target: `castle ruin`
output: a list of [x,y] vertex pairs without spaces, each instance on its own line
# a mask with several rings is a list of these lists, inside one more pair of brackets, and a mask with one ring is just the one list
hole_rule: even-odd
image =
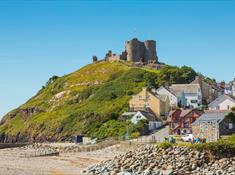
[[125,51],[124,51],[120,54],[113,54],[111,50],[108,51],[104,59],[107,61],[111,61],[111,62],[115,61],[119,61],[124,60],[122,61],[136,62],[140,62],[145,64],[154,63],[158,63],[158,58],[156,50],[156,41],[154,40],[147,40],[143,42],[140,41],[136,38],[133,39],[129,41],[126,41],[125,46]]
[[127,61],[138,62],[151,63],[158,62],[158,59],[156,51],[156,41],[152,40],[147,40],[143,42],[140,41],[136,38],[135,38],[131,40],[126,42],[125,46],[127,55],[126,59]]

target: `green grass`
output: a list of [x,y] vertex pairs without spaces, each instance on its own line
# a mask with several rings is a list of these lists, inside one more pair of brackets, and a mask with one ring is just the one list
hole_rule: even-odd
[[235,143],[235,134],[232,135],[225,140],[227,140],[231,142]]

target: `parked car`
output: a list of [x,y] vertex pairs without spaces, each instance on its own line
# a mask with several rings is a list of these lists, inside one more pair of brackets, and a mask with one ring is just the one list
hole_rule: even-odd
[[186,142],[190,142],[193,141],[193,134],[188,134],[184,135],[181,137],[182,141]]

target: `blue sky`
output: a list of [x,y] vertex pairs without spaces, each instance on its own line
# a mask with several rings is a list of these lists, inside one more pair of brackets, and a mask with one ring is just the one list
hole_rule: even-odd
[[136,37],[142,40],[149,39],[157,40],[157,50],[160,61],[173,65],[187,65],[192,67],[197,71],[216,79],[229,81],[235,77],[234,61],[235,47],[235,2],[231,1],[151,1],[136,1],[132,0],[122,1],[84,1],[80,0],[74,1],[53,1],[22,1],[0,1],[0,112],[0,116],[21,104],[34,95],[49,78],[54,74],[62,76],[75,70],[90,62],[92,55],[103,57],[107,50],[111,49],[115,52],[121,52],[124,48],[124,41]]

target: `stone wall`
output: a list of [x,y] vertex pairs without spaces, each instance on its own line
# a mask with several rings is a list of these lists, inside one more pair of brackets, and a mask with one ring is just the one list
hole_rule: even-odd
[[152,40],[148,40],[144,42],[145,47],[145,51],[144,60],[146,62],[152,62],[156,61],[157,57],[156,48],[156,41]]
[[205,138],[207,142],[216,141],[219,136],[219,131],[217,134],[217,131],[216,124],[210,123],[211,124],[207,123],[204,123],[206,124],[202,124],[194,125],[192,127],[192,131],[195,138],[199,138],[203,139]]
[[113,55],[109,57],[108,56],[107,61],[113,62],[116,61],[120,61],[121,60],[121,56],[119,55]]
[[[229,135],[235,133],[235,121],[230,119],[227,117],[220,123],[220,134],[223,135]],[[231,129],[229,129],[229,124],[230,122],[233,126],[233,128]]]
[[[235,122],[233,121],[230,120],[232,119],[225,118],[224,120],[219,123],[219,125],[218,125],[214,122],[202,122],[198,124],[193,124],[192,131],[195,138],[204,138],[209,142],[218,140],[220,136],[226,135],[230,135],[234,133],[235,133]],[[231,123],[233,124],[233,128],[231,129],[229,129],[229,123]]]
[[139,62],[143,61],[145,54],[145,47],[143,42],[138,41],[138,40],[139,39],[135,38],[131,40],[126,42],[125,48],[127,53],[127,61],[138,62]]

